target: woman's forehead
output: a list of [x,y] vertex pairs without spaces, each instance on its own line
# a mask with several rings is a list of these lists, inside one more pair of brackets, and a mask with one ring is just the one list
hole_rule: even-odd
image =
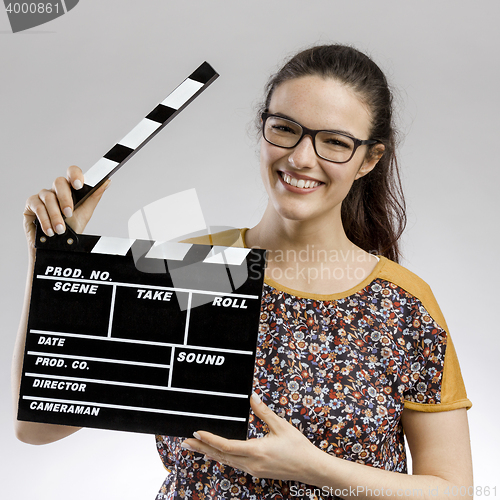
[[371,119],[369,111],[365,105],[352,90],[333,78],[325,78],[318,76],[307,76],[286,81],[280,84],[273,92],[269,107],[270,113],[282,113],[297,121],[307,127],[314,129],[344,130],[359,138],[368,138],[371,124]]

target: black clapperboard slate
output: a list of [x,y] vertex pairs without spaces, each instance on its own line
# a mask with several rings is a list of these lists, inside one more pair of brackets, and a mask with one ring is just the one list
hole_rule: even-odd
[[[207,430],[230,438],[245,439],[247,431],[264,272],[265,250],[134,240],[76,234],[68,227],[66,233],[47,238],[37,226],[35,265],[17,418],[27,421],[182,436],[190,436],[195,430]],[[219,75],[205,62],[85,175],[85,186],[74,194],[76,207],[118,169]]]

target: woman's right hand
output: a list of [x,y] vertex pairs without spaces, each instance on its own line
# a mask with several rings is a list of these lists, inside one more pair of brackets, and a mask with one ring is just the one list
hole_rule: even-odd
[[52,442],[66,437],[79,429],[75,427],[31,422],[17,420],[17,410],[28,320],[31,290],[31,275],[33,271],[35,248],[35,237],[36,229],[34,221],[38,218],[45,234],[50,237],[57,233],[65,233],[67,223],[76,233],[82,232],[90,219],[96,206],[111,181],[106,182],[90,196],[75,211],[71,191],[71,186],[78,190],[82,188],[84,183],[84,177],[81,169],[75,166],[68,167],[66,178],[60,176],[55,180],[51,189],[42,189],[39,193],[28,198],[24,212],[24,225],[30,253],[30,259],[29,276],[23,310],[15,346],[12,367],[12,388],[15,430],[17,438],[24,442],[34,444],[42,444]]
[[29,248],[34,252],[35,234],[35,226],[34,222],[37,217],[40,222],[42,229],[47,236],[51,237],[55,234],[61,234],[65,232],[67,223],[76,233],[81,233],[90,219],[96,206],[109,185],[110,180],[107,181],[81,204],[75,211],[70,186],[77,190],[82,188],[84,183],[84,176],[80,168],[76,166],[70,166],[67,171],[66,177],[59,177],[55,180],[51,189],[42,189],[39,193],[28,198],[24,212],[24,225]]

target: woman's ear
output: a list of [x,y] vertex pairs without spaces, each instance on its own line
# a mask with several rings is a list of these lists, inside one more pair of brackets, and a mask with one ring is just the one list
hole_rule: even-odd
[[382,144],[377,144],[371,148],[361,166],[356,174],[355,180],[360,178],[364,176],[370,172],[376,165],[385,152],[385,146]]

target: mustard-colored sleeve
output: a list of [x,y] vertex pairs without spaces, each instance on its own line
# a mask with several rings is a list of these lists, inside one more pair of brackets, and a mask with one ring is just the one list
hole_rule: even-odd
[[439,403],[419,403],[405,400],[404,406],[409,409],[418,411],[429,412],[436,412],[453,410],[461,408],[471,408],[472,404],[467,395],[455,349],[452,342],[451,337],[447,333],[446,342],[445,358],[441,381],[441,397]]
[[225,231],[187,239],[182,241],[182,243],[188,243],[206,245],[214,245],[230,247],[244,247],[244,235],[245,229],[231,229]]
[[441,364],[437,374],[433,371],[423,368],[421,382],[426,385],[435,384],[438,377],[440,386],[436,388],[439,393],[440,398],[431,398],[427,401],[421,402],[416,401],[415,394],[409,394],[405,399],[404,406],[409,409],[426,412],[448,411],[464,407],[468,409],[472,406],[472,402],[468,399],[457,356],[446,322],[437,302],[429,286],[422,279],[403,267],[388,260],[381,273],[381,277],[393,282],[414,296],[422,305],[436,324],[437,332],[431,354],[428,359],[442,359],[444,352],[444,363]]

